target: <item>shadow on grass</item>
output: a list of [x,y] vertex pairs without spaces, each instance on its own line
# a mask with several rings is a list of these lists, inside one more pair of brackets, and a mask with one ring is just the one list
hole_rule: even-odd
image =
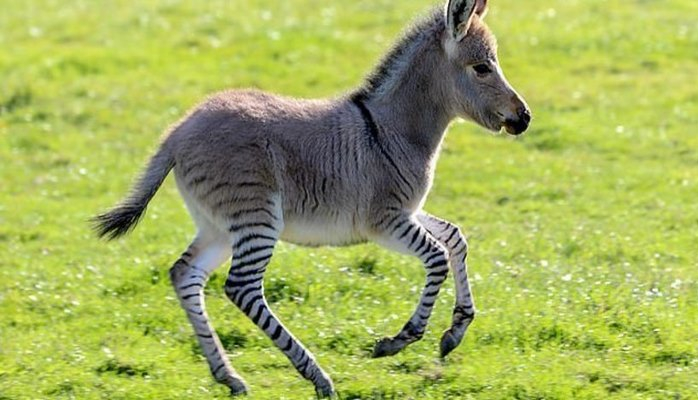
[[111,359],[94,369],[99,375],[111,373],[119,376],[136,377],[145,377],[150,376],[150,374],[147,367],[139,366],[121,362],[115,359]]

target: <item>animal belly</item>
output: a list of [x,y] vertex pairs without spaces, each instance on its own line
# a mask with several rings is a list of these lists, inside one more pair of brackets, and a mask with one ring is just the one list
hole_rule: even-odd
[[281,235],[281,239],[288,242],[300,245],[309,246],[339,246],[357,244],[365,241],[353,225],[349,219],[332,221],[322,220],[301,220],[287,219]]

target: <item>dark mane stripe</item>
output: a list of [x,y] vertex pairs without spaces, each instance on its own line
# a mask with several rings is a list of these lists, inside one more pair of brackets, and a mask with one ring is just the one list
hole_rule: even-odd
[[[379,133],[379,129],[370,111],[364,103],[364,96],[360,94],[355,94],[351,99],[352,102],[360,111],[370,137],[372,144],[374,144],[389,164],[395,171],[400,180],[405,184],[412,194],[414,194],[414,187],[406,178],[380,140]],[[409,196],[403,192],[403,197],[408,198]]]

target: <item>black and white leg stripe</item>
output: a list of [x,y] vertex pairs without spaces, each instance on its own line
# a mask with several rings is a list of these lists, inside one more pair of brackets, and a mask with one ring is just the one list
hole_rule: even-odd
[[235,372],[226,356],[222,345],[208,318],[205,308],[203,290],[210,274],[227,256],[227,249],[216,244],[210,245],[199,240],[192,243],[170,270],[170,277],[182,307],[186,312],[202,350],[208,361],[210,370],[216,380],[227,385],[234,394],[247,393],[247,388],[241,377]]
[[447,221],[442,220],[424,213],[418,216],[418,220],[448,249],[450,256],[450,263],[453,271],[456,291],[456,298],[451,327],[443,334],[441,342],[441,354],[443,358],[459,345],[463,338],[468,327],[473,320],[476,312],[468,278],[466,261],[468,249],[467,241],[460,231],[458,227]]
[[399,333],[394,337],[384,339],[378,342],[374,350],[374,357],[381,357],[395,354],[411,343],[420,339],[423,335],[441,287],[446,278],[448,271],[448,252],[424,227],[406,215],[402,215],[399,219],[390,218],[385,220],[392,222],[385,226],[389,239],[382,242],[390,242],[393,246],[399,246],[405,251],[418,257],[423,262],[426,273],[426,282],[421,294],[420,301],[412,316]]
[[233,262],[225,286],[225,292],[232,302],[250,318],[274,343],[287,357],[303,377],[314,383],[317,392],[322,396],[329,396],[334,392],[333,385],[328,375],[319,367],[311,353],[303,347],[301,343],[291,335],[269,308],[264,295],[263,284],[264,273],[271,258],[276,239],[276,233],[258,229],[263,225],[260,225],[239,231],[233,246]]

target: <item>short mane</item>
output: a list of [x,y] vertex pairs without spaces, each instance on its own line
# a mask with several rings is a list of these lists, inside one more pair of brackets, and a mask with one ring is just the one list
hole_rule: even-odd
[[438,37],[445,27],[445,19],[442,7],[434,7],[434,9],[425,16],[419,19],[408,28],[367,77],[362,85],[350,96],[355,99],[367,99],[378,93],[389,91],[398,81],[412,57],[425,44],[430,43],[429,39]]

